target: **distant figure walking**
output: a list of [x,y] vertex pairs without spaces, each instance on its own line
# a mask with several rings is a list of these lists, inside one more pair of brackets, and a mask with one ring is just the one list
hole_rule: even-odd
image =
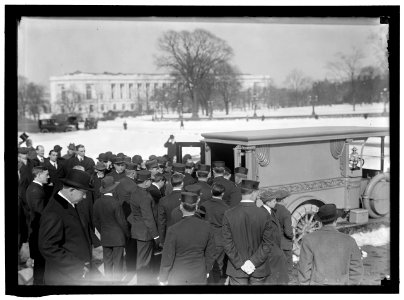
[[124,130],[127,130],[127,124],[126,119],[123,124]]
[[164,145],[165,148],[167,148],[167,155],[170,162],[173,162],[173,159],[176,154],[176,144],[174,135],[171,134],[168,139]]
[[263,115],[262,114],[261,120],[264,121],[265,120],[265,116]]
[[180,129],[184,129],[184,124],[182,118],[180,124]]

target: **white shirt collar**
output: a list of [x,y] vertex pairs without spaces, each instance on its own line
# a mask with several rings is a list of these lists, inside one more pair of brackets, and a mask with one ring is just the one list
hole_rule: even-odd
[[43,184],[35,180],[33,180],[33,182],[39,184],[41,186],[43,186]]
[[155,186],[159,189],[161,188],[154,182],[151,184]]
[[113,196],[113,194],[111,193],[106,193],[103,195],[109,196]]
[[269,213],[270,215],[271,213],[271,208],[267,206],[264,204],[263,206]]
[[241,202],[252,202],[253,204],[254,200],[250,200],[244,199],[246,200],[241,200]]
[[38,160],[43,161],[44,159],[44,158],[38,155],[37,156]]
[[73,208],[75,208],[75,204],[74,204],[67,198],[60,192],[62,191],[59,191],[58,194],[60,196],[66,200],[69,204],[73,206]]
[[182,188],[178,187],[173,187],[173,191],[178,190],[180,190],[181,192]]

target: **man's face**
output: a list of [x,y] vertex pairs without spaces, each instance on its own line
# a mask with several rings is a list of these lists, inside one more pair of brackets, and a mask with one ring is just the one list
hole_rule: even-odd
[[86,196],[87,191],[83,189],[79,189],[71,188],[69,190],[69,199],[73,204],[77,204],[78,203],[87,197]]
[[40,146],[39,145],[38,150],[36,150],[38,156],[43,157],[44,155],[44,147]]
[[49,158],[52,162],[56,162],[58,156],[56,151],[52,151],[49,157]]
[[47,183],[49,178],[49,173],[47,169],[46,171],[44,171],[38,174],[36,179],[40,182],[40,183],[45,184]]
[[144,184],[146,189],[149,188],[152,182],[151,180],[146,180]]
[[32,145],[32,140],[31,139],[27,139],[26,142],[27,147],[31,147]]
[[270,208],[274,208],[276,204],[276,199],[273,199],[271,200],[266,203],[268,207],[269,206]]
[[77,155],[81,156],[82,157],[86,156],[85,155],[85,148],[83,147],[79,148],[77,151]]
[[153,176],[159,172],[159,168],[155,167],[154,167],[150,169],[151,175],[152,176]]
[[68,149],[68,153],[69,155],[73,155],[75,152],[76,151],[72,149]]
[[121,164],[114,164],[115,169],[117,173],[121,173],[125,171],[126,165],[123,163],[119,163]]
[[27,154],[23,154],[19,153],[18,156],[18,161],[24,164],[25,166],[27,163]]

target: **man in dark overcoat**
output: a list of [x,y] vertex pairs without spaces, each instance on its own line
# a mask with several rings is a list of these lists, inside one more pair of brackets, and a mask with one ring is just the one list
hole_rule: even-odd
[[206,211],[205,215],[205,219],[209,222],[213,230],[215,241],[216,248],[215,253],[215,261],[217,265],[216,268],[214,267],[212,271],[212,276],[215,283],[218,283],[224,272],[223,268],[224,264],[224,260],[225,254],[224,249],[224,245],[222,233],[222,229],[223,219],[225,211],[229,209],[229,206],[222,200],[225,188],[219,184],[213,184],[212,189],[212,198],[206,201],[201,205]]
[[196,194],[188,192],[182,192],[181,197],[181,209],[184,216],[182,220],[168,229],[166,240],[163,250],[159,279],[161,285],[188,285],[207,284],[207,275],[210,271],[213,265],[215,249],[214,238],[209,223],[198,218],[194,214],[197,208],[198,198]]
[[80,144],[76,146],[76,154],[74,155],[65,162],[65,171],[66,175],[69,170],[73,169],[73,167],[79,165],[84,167],[85,171],[86,172],[90,175],[92,175],[94,171],[95,162],[92,158],[85,156],[85,150],[86,152],[84,145]]
[[[177,223],[182,220],[183,214],[180,205],[171,210],[171,220],[169,225],[167,226],[169,227]],[[192,184],[187,186],[183,188],[185,192],[190,192],[196,194],[198,197],[198,205],[200,204],[200,198],[201,188],[200,186],[196,184]],[[195,215],[200,217],[201,219],[202,217],[203,216],[199,215],[201,213],[199,209],[199,205],[198,208],[195,212]]]
[[131,195],[130,203],[131,213],[129,220],[131,224],[131,231],[132,235],[137,241],[137,260],[136,267],[138,284],[148,284],[153,283],[151,278],[150,269],[150,262],[154,247],[159,244],[159,236],[156,221],[154,217],[152,208],[153,204],[153,199],[147,189],[151,183],[151,171],[143,170],[138,172],[136,180],[138,187],[137,191]]
[[33,170],[34,179],[28,187],[26,191],[26,197],[29,210],[29,226],[29,239],[30,257],[34,260],[33,285],[43,285],[44,281],[45,261],[39,251],[38,244],[38,238],[41,215],[48,203],[48,196],[44,188],[48,181],[49,175],[48,170],[43,166],[35,166]]
[[171,184],[173,187],[173,191],[168,195],[161,198],[159,203],[158,210],[158,222],[159,226],[158,227],[160,235],[160,240],[163,245],[164,243],[167,228],[172,224],[171,214],[172,210],[180,205],[181,199],[181,193],[183,185],[183,175],[177,173],[172,176],[171,180]]
[[108,279],[115,281],[119,281],[123,278],[124,262],[124,250],[127,238],[130,235],[123,211],[122,207],[116,198],[112,194],[114,190],[119,184],[119,182],[115,182],[113,176],[106,176],[102,181],[100,189],[102,196],[97,201],[94,206],[94,220],[95,226],[99,232],[103,251],[104,272]]
[[70,170],[65,178],[61,179],[63,186],[62,190],[55,194],[43,212],[40,223],[38,243],[40,252],[45,259],[45,285],[80,285],[88,283],[87,279],[91,268],[91,258],[92,254],[91,239],[87,229],[83,227],[80,217],[75,208],[78,203],[85,197],[87,190],[91,190],[90,183],[90,175],[84,171],[78,170]]
[[165,148],[167,148],[167,155],[170,162],[174,162],[173,161],[174,156],[176,156],[176,144],[175,140],[174,135],[170,135],[169,138],[164,145]]
[[337,209],[335,204],[326,204],[320,207],[316,217],[323,225],[319,230],[303,235],[298,266],[298,279],[300,284],[305,285],[360,285],[364,272],[361,253],[356,242],[350,235],[339,232],[336,228],[337,219],[342,215]]
[[207,183],[210,171],[210,165],[208,165],[200,164],[198,169],[196,173],[198,180],[196,184],[197,184],[201,187],[200,204],[212,198],[211,186]]
[[225,192],[223,198],[225,202],[229,207],[233,207],[237,205],[241,200],[241,195],[237,190],[235,184],[231,181],[225,178],[224,179],[225,163],[222,161],[214,161],[213,164],[214,168],[213,169],[214,176],[213,183],[217,183],[223,185],[225,188]]
[[184,184],[184,188],[185,187],[189,185],[193,185],[192,184],[196,183],[196,179],[193,177],[192,176],[194,169],[194,163],[192,162],[187,162],[185,165],[185,175],[183,180]]
[[114,167],[113,168],[108,174],[110,176],[114,177],[115,181],[119,181],[123,178],[126,177],[125,169],[126,169],[125,157],[121,155],[113,156],[112,157],[111,159]]
[[229,282],[230,285],[258,285],[265,284],[268,276],[270,272],[265,263],[271,251],[273,244],[271,240],[271,224],[267,212],[256,206],[256,201],[258,194],[258,188],[259,182],[250,180],[243,180],[241,184],[242,198],[241,202],[236,206],[226,211],[223,220],[222,231],[224,242],[224,248],[229,260],[227,266],[226,274],[230,277]]
[[57,160],[57,151],[53,149],[49,152],[49,157],[45,159],[43,166],[47,168],[49,172],[50,180],[48,194],[51,195],[55,192],[56,192],[62,188],[62,184],[59,179],[63,177],[62,175],[63,166],[61,162]]

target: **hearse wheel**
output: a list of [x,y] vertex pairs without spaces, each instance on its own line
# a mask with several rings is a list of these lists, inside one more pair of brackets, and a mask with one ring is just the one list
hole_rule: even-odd
[[42,129],[41,132],[44,133],[49,133],[49,130],[47,129]]
[[292,214],[292,224],[294,236],[293,243],[293,251],[294,255],[299,256],[300,250],[301,240],[305,234],[312,232],[319,229],[321,227],[321,223],[315,219],[315,214],[318,212],[319,206],[315,204],[307,203],[298,207]]

